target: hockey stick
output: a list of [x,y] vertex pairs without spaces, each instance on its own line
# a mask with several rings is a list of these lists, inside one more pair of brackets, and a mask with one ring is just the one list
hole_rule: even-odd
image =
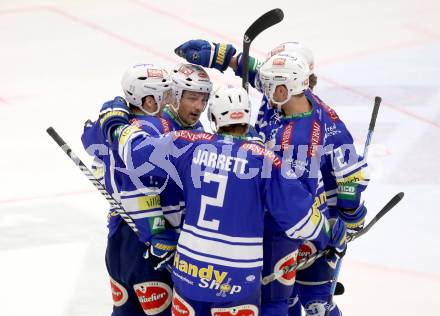
[[[262,279],[262,284],[265,285],[273,281],[278,279],[283,276],[283,275],[301,267],[329,253],[332,249],[325,249],[325,250],[317,252],[312,255],[307,256],[303,258],[299,261],[294,264],[287,266],[282,269],[267,276]],[[393,197],[376,215],[363,229],[352,235],[347,236],[347,242],[350,242],[360,237],[368,232],[378,221],[396,205],[403,199],[404,193],[400,192]]]
[[267,12],[257,19],[253,23],[246,31],[243,38],[243,49],[242,54],[243,66],[242,87],[248,92],[248,68],[249,54],[250,46],[253,40],[261,33],[265,30],[278,23],[282,21],[284,17],[284,13],[281,9],[277,8]]
[[[53,127],[49,127],[46,131],[59,146],[67,155],[79,168],[106,199],[109,203],[111,207],[116,210],[116,211],[132,230],[137,236],[140,240],[140,233],[134,221],[128,214],[119,201],[115,199],[108,193],[106,189],[93,174],[88,168],[73,151],[70,147],[61,137],[55,130]],[[163,266],[171,273],[172,268],[170,264],[168,263],[172,257],[171,256],[158,264],[155,269],[158,267]],[[148,248],[150,246],[150,242],[145,242],[145,244]],[[146,252],[145,259],[148,259],[149,252]]]
[[[121,217],[129,226],[138,237],[140,237],[139,231],[135,223],[125,210],[121,204],[108,193],[106,189],[93,174],[88,168],[73,151],[70,147],[60,136],[53,127],[49,127],[46,131],[59,146],[67,155],[79,168],[83,173],[89,180],[107,200],[112,208],[114,208]],[[149,246],[148,242],[144,243]]]
[[[364,147],[363,160],[366,161],[366,160],[374,131],[380,105],[382,100],[381,97],[377,96],[375,98],[374,105],[372,113],[370,120],[368,131]],[[333,297],[335,294],[338,279],[341,267],[342,261],[341,257],[337,262],[333,279],[332,280],[332,286],[330,292],[330,297],[327,310],[324,316],[328,316],[330,312],[330,309],[333,303]]]
[[342,295],[344,294],[345,290],[345,288],[343,284],[339,282],[336,282],[335,290],[333,295],[337,296]]
[[370,145],[374,131],[375,126],[377,117],[378,115],[379,108],[382,100],[381,97],[377,96],[375,98],[374,106],[369,126],[368,131],[366,142],[364,148],[363,159],[365,160],[368,154],[369,145]]

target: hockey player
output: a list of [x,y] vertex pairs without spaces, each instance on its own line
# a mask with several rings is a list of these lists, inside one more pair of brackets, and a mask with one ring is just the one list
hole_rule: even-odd
[[[140,233],[140,241],[136,236],[117,214],[111,210],[109,214],[109,236],[106,254],[107,269],[110,275],[114,302],[113,315],[170,315],[171,291],[172,284],[169,271],[157,271],[154,266],[174,251],[181,225],[181,215],[184,205],[182,192],[173,182],[148,175],[137,177],[129,173],[124,163],[105,145],[106,141],[99,132],[99,121],[86,125],[82,139],[84,146],[89,153],[96,156],[105,171],[105,185],[110,194],[121,202],[136,223]],[[131,66],[125,73],[122,80],[122,87],[126,98],[130,105],[130,122],[153,135],[159,135],[170,132],[178,126],[175,122],[156,117],[162,113],[163,105],[173,103],[170,77],[165,70],[153,65],[145,64]],[[205,77],[201,84],[209,88],[211,84]],[[198,66],[194,66],[200,74],[206,75],[205,71]],[[145,242],[151,242],[151,247],[146,254]],[[188,103],[185,108],[198,107],[200,105]],[[148,261],[143,258],[145,254],[149,255]],[[101,113],[101,118],[105,117],[106,113]],[[104,145],[107,151],[101,149]],[[164,222],[167,226],[165,230]]]
[[263,217],[266,209],[290,238],[299,239],[312,239],[319,244],[329,244],[341,251],[345,248],[345,225],[336,223],[330,234],[326,233],[328,226],[327,218],[313,207],[313,198],[293,173],[283,173],[281,160],[277,155],[261,146],[245,140],[250,118],[250,106],[245,89],[221,88],[212,97],[209,112],[218,129],[217,134],[189,131],[178,131],[161,138],[154,138],[135,126],[128,125],[127,107],[120,99],[110,104],[104,104],[102,111],[108,111],[106,118],[100,122],[103,134],[127,164],[136,169],[146,165],[145,160],[150,161],[149,169],[152,174],[171,177],[184,189],[187,211],[173,264],[173,278],[175,285],[172,311],[174,315],[259,315],[260,287],[261,268],[263,263]]
[[[366,162],[356,154],[352,137],[334,110],[327,105],[309,90],[304,89],[304,95],[300,97],[311,105],[310,111],[296,109],[297,115],[289,115],[287,104],[282,107],[281,116],[279,104],[271,109],[265,105],[274,105],[275,89],[279,81],[278,73],[288,70],[287,63],[282,67],[273,64],[280,58],[284,58],[283,53],[292,54],[299,54],[304,57],[310,71],[309,82],[316,84],[316,77],[313,72],[314,59],[310,50],[297,43],[283,43],[269,53],[269,56],[279,55],[267,61],[260,70],[257,78],[266,94],[260,113],[256,128],[266,137],[269,148],[275,145],[282,146],[278,150],[283,151],[283,142],[287,133],[293,134],[291,143],[297,146],[294,140],[300,131],[304,130],[304,124],[314,127],[320,125],[309,137],[309,151],[313,146],[313,135],[322,137],[319,143],[324,146],[324,160],[321,164],[320,177],[321,181],[316,194],[320,201],[328,200],[323,203],[328,204],[329,208],[327,215],[332,218],[341,218],[346,222],[349,232],[353,233],[362,228],[367,209],[360,202],[360,195],[368,183],[368,178],[366,174]],[[336,305],[328,306],[328,298],[334,273],[336,258],[321,258],[314,264],[308,267],[304,267],[297,273],[294,293],[288,315],[300,315],[300,309],[296,301],[298,292],[300,301],[308,315],[324,315],[326,307],[331,310],[330,315],[339,315],[340,311]],[[299,258],[321,249],[309,241],[301,246]],[[296,156],[295,168],[301,168],[300,161]],[[321,210],[326,209],[321,206]],[[323,195],[325,189],[325,198]]]
[[192,64],[179,64],[171,71],[171,76],[173,83],[173,87],[175,98],[174,103],[167,106],[164,110],[163,117],[173,122],[173,126],[175,130],[190,129],[204,131],[203,127],[199,120],[201,113],[205,110],[210,93],[212,88],[212,84],[208,75],[200,66]]
[[[366,163],[356,154],[351,136],[335,112],[305,87],[301,98],[304,103],[293,112],[285,113],[281,102],[273,101],[274,94],[279,98],[280,88],[288,96],[280,99],[287,101],[291,96],[282,86],[289,86],[288,77],[285,73],[278,77],[276,71],[269,78],[265,90],[261,83],[261,75],[257,72],[262,63],[250,57],[249,72],[250,83],[254,86],[265,92],[256,127],[271,148],[276,144],[282,152],[287,145],[297,145],[309,142],[312,147],[312,134],[307,135],[301,140],[305,124],[308,130],[313,130],[319,145],[327,144],[324,164],[320,163],[323,180],[320,184],[316,197],[321,201],[321,209],[325,209],[325,204],[329,203],[331,216],[342,218],[352,231],[362,228],[367,209],[360,202],[360,194],[365,188],[368,182],[365,172]],[[338,315],[339,311],[336,306],[327,306],[331,284],[329,280],[333,279],[334,264],[331,268],[325,259],[320,259],[313,266],[297,273],[297,286],[301,301],[309,315],[324,315],[326,306],[332,310],[331,315]],[[241,76],[243,67],[240,54],[235,57],[235,50],[232,45],[222,44],[211,45],[208,41],[194,40],[185,43],[178,48],[179,54],[190,60],[194,59],[202,65],[208,65],[221,71],[225,71],[229,65],[237,75]],[[315,85],[317,80],[313,72],[314,68],[313,55],[310,50],[296,42],[288,42],[280,45],[269,53],[268,58],[284,52],[298,54],[306,60],[309,73],[309,84]],[[280,56],[271,60],[277,64],[274,68],[283,72],[285,58]],[[305,243],[299,253],[306,254],[316,250],[316,246],[310,243]],[[297,157],[293,159],[296,169],[307,167],[306,163]],[[300,310],[297,303],[296,309],[292,309],[291,315],[300,315]],[[276,311],[272,314],[285,315],[283,307],[282,311]],[[322,182],[327,193],[322,197]],[[269,293],[281,293],[282,291],[274,290]],[[268,301],[274,301],[277,297],[270,297]],[[305,73],[302,80],[306,80]],[[290,278],[294,277],[293,273]]]
[[[278,124],[272,124],[262,128],[267,138],[267,146],[288,157],[292,168],[299,174],[302,181],[311,187],[317,188],[314,195],[315,201],[314,206],[330,217],[334,218],[336,214],[328,210],[325,189],[325,181],[335,177],[328,171],[334,171],[331,155],[336,150],[343,150],[342,160],[353,166],[359,162],[353,147],[347,148],[336,148],[325,135],[326,127],[334,123],[317,99],[308,99],[304,93],[307,88],[309,72],[306,61],[299,55],[280,53],[268,59],[260,68],[259,75],[264,92],[269,98],[271,104],[278,107],[283,113]],[[329,299],[330,282],[334,270],[328,267],[328,262],[324,257],[314,268],[310,268],[305,276],[304,271],[298,271],[296,278],[296,290],[294,294],[298,292],[300,301],[304,306],[308,315],[324,315],[326,303]],[[286,296],[290,288],[281,286],[293,284],[294,277],[287,275],[278,281],[263,288],[263,300],[267,302],[266,306],[268,315],[285,315],[287,311]],[[289,245],[287,240],[284,249],[277,245],[272,247],[268,246],[268,251],[275,261],[268,261],[266,274],[270,274],[282,258],[284,251],[292,252],[294,245]],[[299,251],[302,258],[304,251],[311,248],[322,250],[322,248],[306,241]],[[280,235],[276,228],[270,228],[269,236],[276,242]],[[330,306],[331,316],[340,314],[336,306]],[[300,308],[297,304],[295,312],[292,305],[291,314],[300,315]],[[310,287],[304,289],[301,285],[302,281]],[[322,303],[323,309],[316,307]]]

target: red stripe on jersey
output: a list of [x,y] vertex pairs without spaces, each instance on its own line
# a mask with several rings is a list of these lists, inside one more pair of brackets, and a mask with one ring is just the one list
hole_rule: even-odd
[[308,155],[310,157],[315,156],[317,150],[317,146],[319,146],[321,141],[321,129],[319,123],[315,120],[314,122],[313,120],[312,128],[310,136],[309,148]]
[[169,133],[171,129],[170,126],[170,122],[168,120],[161,118],[158,119],[160,120],[163,130],[164,135],[165,133]]
[[252,143],[244,143],[239,147],[248,150],[249,150],[255,155],[263,156],[269,158],[272,162],[272,163],[278,170],[281,166],[281,159],[273,152],[259,145]]
[[315,102],[316,103],[329,115],[330,119],[334,122],[338,120],[339,120],[339,118],[335,111],[329,106],[312,93],[311,95],[312,97]]
[[140,128],[141,127],[142,127],[141,121],[140,120],[136,118],[133,118],[129,120],[130,124],[136,126]]
[[293,122],[289,122],[284,129],[282,133],[281,142],[281,151],[283,151],[287,149],[289,145],[291,145],[292,136],[293,128]]
[[180,138],[192,142],[200,140],[205,140],[212,141],[214,135],[212,134],[201,132],[194,132],[186,130],[179,130],[174,133],[175,138],[178,139]]

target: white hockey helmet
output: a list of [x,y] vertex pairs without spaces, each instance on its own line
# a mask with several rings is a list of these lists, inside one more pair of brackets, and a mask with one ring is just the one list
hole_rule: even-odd
[[200,66],[192,64],[186,64],[180,63],[172,70],[171,77],[173,84],[173,89],[174,89],[176,105],[175,110],[177,110],[179,106],[184,90],[210,94],[212,90],[212,83],[206,71]]
[[[166,70],[152,64],[135,64],[128,68],[123,75],[121,83],[124,94],[128,103],[139,108],[141,110],[148,115],[155,115],[160,111],[161,103],[167,95],[172,94],[172,82],[170,76]],[[157,104],[157,108],[154,112],[149,112],[142,107],[143,98],[147,96],[152,96],[155,100]]]
[[208,117],[211,122],[215,122],[217,129],[223,126],[238,124],[249,124],[251,115],[251,104],[246,90],[241,87],[237,88],[231,87],[220,87],[210,96],[208,111]]
[[[279,54],[278,54],[271,57],[262,65],[259,71],[259,78],[261,82],[264,93],[269,97],[272,103],[276,104],[279,108],[289,100],[291,96],[303,93],[309,87],[309,77],[310,73],[308,65],[304,57],[298,54],[284,52]],[[276,88],[280,85],[286,86],[288,93],[286,100],[280,102],[274,101],[274,95]]]
[[280,44],[268,53],[266,57],[266,60],[273,56],[278,54],[284,52],[295,54],[298,54],[304,57],[307,62],[308,66],[309,66],[310,74],[314,73],[314,57],[313,53],[310,49],[299,42],[286,42]]

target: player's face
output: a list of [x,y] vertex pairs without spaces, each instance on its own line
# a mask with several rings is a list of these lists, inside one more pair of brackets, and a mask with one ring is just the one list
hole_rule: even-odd
[[209,98],[209,94],[205,93],[189,91],[184,91],[180,101],[178,112],[180,119],[186,124],[190,125],[194,125],[199,119],[201,114],[204,110],[207,104]]

